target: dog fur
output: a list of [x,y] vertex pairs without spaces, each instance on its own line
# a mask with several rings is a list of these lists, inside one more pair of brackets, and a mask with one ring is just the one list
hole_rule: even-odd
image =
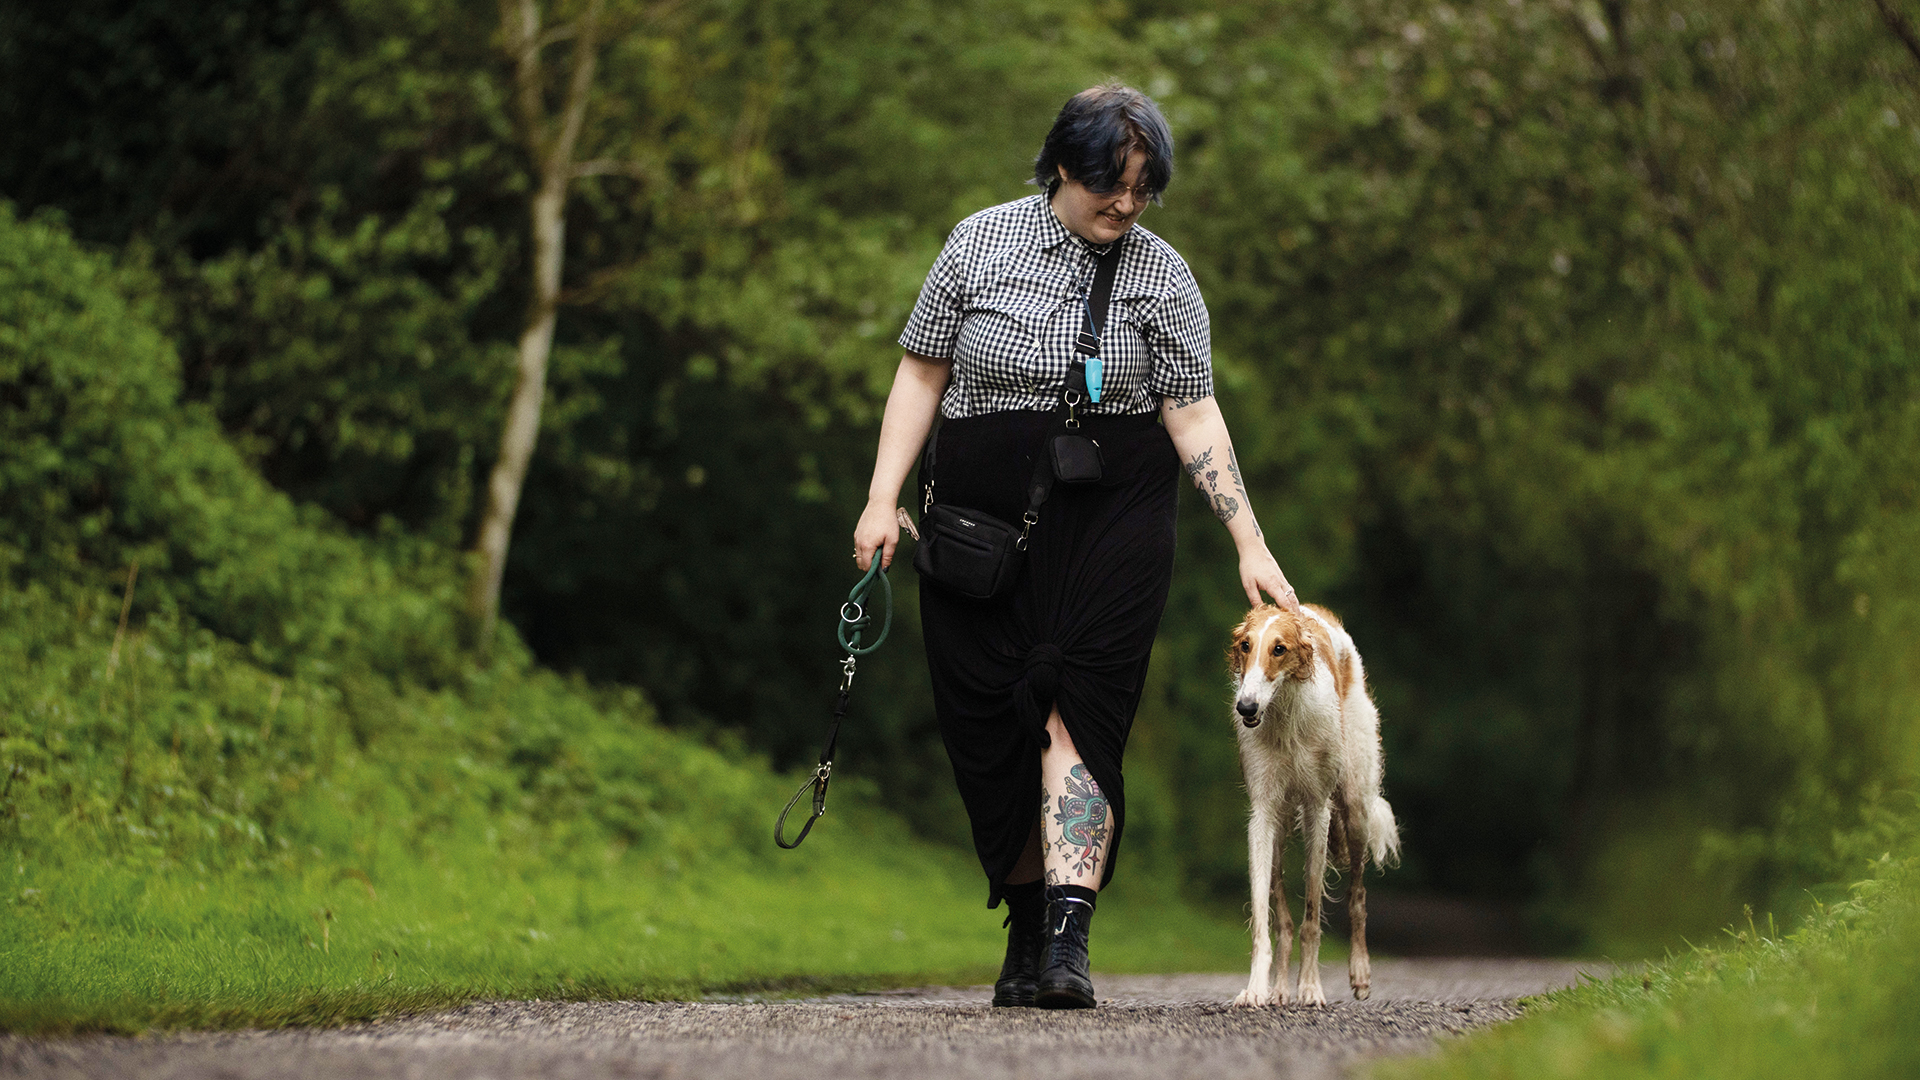
[[[1356,646],[1335,615],[1316,605],[1305,605],[1298,614],[1270,605],[1255,607],[1234,631],[1227,657],[1235,688],[1236,727],[1243,773],[1251,802],[1249,842],[1253,951],[1249,985],[1235,1000],[1236,1005],[1263,1006],[1293,1001],[1285,987],[1294,927],[1283,889],[1280,861],[1288,834],[1297,823],[1304,837],[1306,881],[1297,1000],[1303,1004],[1325,1004],[1317,962],[1321,935],[1321,911],[1329,851],[1350,875],[1349,906],[1352,929],[1349,981],[1355,1000],[1370,996],[1370,963],[1365,944],[1365,893],[1362,876],[1368,859],[1383,867],[1398,861],[1399,835],[1393,812],[1381,793],[1383,770],[1376,711]],[[1269,906],[1277,910],[1279,922],[1279,977],[1273,981]]]

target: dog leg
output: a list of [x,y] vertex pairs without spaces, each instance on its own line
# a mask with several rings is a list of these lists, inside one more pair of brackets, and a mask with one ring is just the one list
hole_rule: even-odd
[[[1252,904],[1252,963],[1247,988],[1235,998],[1235,1005],[1258,1007],[1273,1004],[1272,973],[1272,943],[1269,916],[1269,900],[1275,867],[1273,858],[1276,822],[1274,808],[1257,786],[1250,785],[1253,791],[1253,809],[1248,825],[1249,867]],[[1283,902],[1281,908],[1284,919],[1286,910]]]
[[1322,928],[1322,902],[1324,896],[1329,827],[1329,807],[1325,801],[1305,808],[1303,815],[1303,829],[1305,841],[1304,907],[1301,925],[1301,953],[1298,991],[1300,1003],[1311,1005],[1326,1004],[1319,973],[1318,959]]
[[[1287,829],[1283,826],[1275,831],[1273,850],[1273,880],[1272,895],[1277,915],[1279,952],[1273,1000],[1279,1004],[1287,1004],[1291,997],[1287,986],[1295,928],[1284,886],[1284,850],[1286,845]],[[1282,814],[1283,822],[1291,815]]]
[[1360,813],[1356,813],[1337,795],[1333,819],[1344,841],[1344,851],[1350,875],[1348,898],[1351,939],[1349,966],[1349,982],[1354,1000],[1366,1000],[1370,995],[1370,959],[1366,945],[1366,891],[1364,879],[1368,847],[1364,835],[1356,833],[1354,823],[1368,820]]

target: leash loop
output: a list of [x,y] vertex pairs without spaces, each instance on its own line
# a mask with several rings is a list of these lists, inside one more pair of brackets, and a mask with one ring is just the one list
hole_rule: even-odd
[[[837,636],[840,645],[855,657],[870,654],[884,642],[890,630],[892,615],[892,598],[890,582],[882,566],[882,560],[876,552],[869,569],[849,593],[847,600],[840,608]],[[876,580],[880,586],[884,616],[876,637],[871,644],[862,645],[863,634],[872,627],[873,617],[867,603],[870,592]]]
[[[831,762],[821,764],[788,802],[776,822],[775,841],[780,848],[790,850],[797,848],[805,839],[816,821],[825,813],[826,793],[831,774]],[[784,824],[793,808],[811,789],[813,793],[812,811],[791,843],[783,837]]]

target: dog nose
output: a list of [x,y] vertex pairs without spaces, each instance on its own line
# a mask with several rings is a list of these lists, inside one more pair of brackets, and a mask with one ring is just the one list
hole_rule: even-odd
[[1242,698],[1236,701],[1235,710],[1243,718],[1251,718],[1258,710],[1258,702],[1248,698]]

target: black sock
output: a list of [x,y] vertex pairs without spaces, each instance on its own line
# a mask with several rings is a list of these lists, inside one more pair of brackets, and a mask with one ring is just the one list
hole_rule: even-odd
[[1020,909],[1039,905],[1044,902],[1044,885],[1043,880],[1037,879],[1030,882],[1003,884],[1000,894],[1010,908]]
[[1091,909],[1095,907],[1098,893],[1094,890],[1074,885],[1049,886],[1047,891],[1049,899],[1065,899],[1083,902]]
[[1037,879],[1031,882],[1002,885],[1001,894],[1009,912],[1003,925],[1009,925],[1016,919],[1020,919],[1023,925],[1043,919],[1045,900],[1043,880]]

